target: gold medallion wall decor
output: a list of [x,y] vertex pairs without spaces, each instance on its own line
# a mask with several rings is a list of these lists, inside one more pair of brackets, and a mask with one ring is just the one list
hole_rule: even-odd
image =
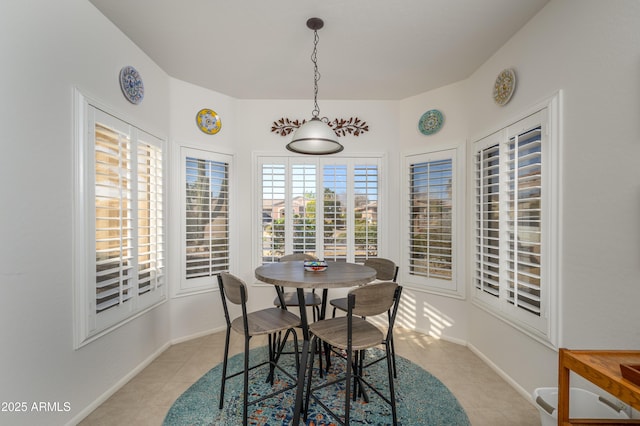
[[[358,136],[362,133],[369,131],[369,127],[366,122],[356,117],[352,117],[348,119],[337,118],[327,123],[336,134],[339,137],[349,135]],[[290,134],[305,123],[306,123],[306,120],[292,120],[288,118],[282,118],[273,122],[271,128],[272,132],[280,134],[280,136],[286,136]]]
[[217,113],[210,109],[201,109],[196,116],[196,123],[199,129],[203,132],[210,135],[215,134],[219,132],[221,128],[221,120]]
[[493,96],[494,100],[498,105],[503,106],[507,104],[511,98],[514,92],[516,84],[516,80],[515,71],[512,69],[505,69],[500,72],[494,84],[493,92]]

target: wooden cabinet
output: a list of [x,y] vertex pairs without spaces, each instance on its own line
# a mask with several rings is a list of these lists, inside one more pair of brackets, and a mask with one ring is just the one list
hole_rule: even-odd
[[640,351],[570,350],[561,348],[559,353],[558,426],[566,425],[587,424],[591,425],[600,424],[640,424],[640,419],[618,420],[570,419],[569,407],[570,385],[570,375],[571,371],[583,377],[607,392],[640,411],[640,386],[622,377],[620,364],[640,364]]

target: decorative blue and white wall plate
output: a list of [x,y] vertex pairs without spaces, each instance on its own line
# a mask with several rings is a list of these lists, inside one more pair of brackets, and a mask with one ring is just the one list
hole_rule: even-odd
[[141,76],[135,68],[131,66],[125,66],[120,71],[120,87],[126,99],[130,102],[137,105],[142,102],[144,95],[144,85]]
[[438,109],[434,109],[428,111],[423,114],[419,120],[418,127],[421,133],[425,135],[431,135],[437,132],[442,128],[444,120],[442,113]]

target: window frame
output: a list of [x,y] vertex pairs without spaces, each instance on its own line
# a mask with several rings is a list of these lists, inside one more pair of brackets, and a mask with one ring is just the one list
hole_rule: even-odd
[[[349,178],[353,178],[353,172],[356,166],[372,164],[377,166],[378,203],[377,236],[378,257],[387,254],[380,251],[380,247],[385,247],[387,225],[384,221],[386,211],[384,206],[386,197],[386,182],[384,170],[384,155],[380,154],[319,157],[304,157],[292,155],[254,152],[252,158],[254,178],[254,204],[252,211],[254,216],[252,237],[253,241],[253,263],[255,268],[263,264],[262,240],[258,237],[263,227],[262,166],[269,163],[280,164],[285,164],[285,181],[290,179],[292,164],[315,164],[317,175],[323,176],[324,171],[323,166],[333,164],[340,165],[345,164],[348,168],[347,173]],[[347,218],[347,223],[353,230],[354,222],[353,214],[355,210],[351,203],[355,192],[353,188],[347,188],[349,204]],[[323,177],[316,180],[316,194],[324,194]],[[323,242],[316,240],[315,253],[320,253],[319,257],[323,257],[324,247]],[[355,255],[351,246],[347,252],[346,261],[353,262]],[[319,209],[316,212],[316,221],[322,221],[325,213]],[[292,233],[291,221],[285,221],[286,232]],[[290,185],[286,185],[286,196],[291,197]],[[291,245],[285,244],[285,253],[292,249]],[[383,205],[382,210],[379,205]]]
[[[435,148],[431,150],[407,153],[403,154],[403,164],[402,173],[403,177],[402,224],[402,233],[407,237],[401,239],[402,245],[402,265],[400,269],[400,277],[402,284],[415,290],[455,298],[462,299],[466,298],[466,288],[464,279],[465,251],[464,237],[465,233],[464,221],[465,201],[464,193],[465,171],[463,166],[465,163],[464,144],[460,143]],[[452,231],[452,279],[448,280],[411,274],[409,235],[411,231],[411,166],[417,164],[445,160],[449,158],[452,162],[452,217],[451,221]]]
[[[112,331],[165,302],[167,298],[167,222],[165,217],[167,209],[166,193],[167,183],[167,146],[166,139],[158,137],[136,126],[103,104],[82,94],[78,89],[74,89],[74,207],[73,211],[74,235],[73,241],[74,263],[73,281],[74,295],[74,348],[77,349]],[[131,201],[132,246],[131,289],[132,295],[127,302],[98,313],[96,303],[96,254],[95,129],[98,122],[129,136],[131,143],[130,173]],[[159,147],[161,158],[160,200],[154,204],[159,205],[158,220],[160,230],[153,237],[159,237],[158,246],[153,253],[157,254],[158,282],[149,291],[139,292],[139,233],[138,190],[139,180],[137,155],[139,143]]]
[[179,254],[174,250],[177,259],[173,260],[179,275],[178,284],[173,292],[174,297],[219,290],[217,282],[213,277],[196,278],[192,281],[187,279],[185,271],[186,247],[186,167],[185,161],[187,157],[197,156],[201,159],[227,163],[229,185],[228,192],[228,211],[227,220],[229,265],[227,271],[230,271],[233,261],[232,250],[234,245],[232,228],[234,203],[233,199],[234,177],[234,155],[207,149],[203,147],[184,144],[180,144],[175,150],[177,159],[173,162],[179,170],[179,178],[178,189],[180,210],[179,215],[179,233]]
[[[469,283],[472,295],[471,301],[475,305],[549,347],[557,348],[559,337],[558,315],[560,287],[560,225],[562,221],[561,188],[562,177],[560,169],[562,148],[561,127],[561,92],[557,92],[547,99],[532,107],[496,130],[483,137],[473,139],[470,145],[469,169],[473,171],[469,179],[469,232],[468,242],[471,254],[469,258]],[[480,150],[496,144],[504,145],[508,149],[509,140],[514,136],[541,124],[542,187],[541,210],[541,250],[540,317],[510,304],[505,293],[508,289],[508,281],[499,281],[499,297],[491,296],[476,287],[476,239],[477,235],[476,216],[476,153]],[[500,197],[500,246],[503,251],[507,241],[504,224],[507,220],[504,204],[508,203],[505,197]],[[500,153],[500,178],[505,175],[505,155]],[[500,256],[501,265],[505,263],[506,253]],[[501,194],[507,192],[501,181]]]

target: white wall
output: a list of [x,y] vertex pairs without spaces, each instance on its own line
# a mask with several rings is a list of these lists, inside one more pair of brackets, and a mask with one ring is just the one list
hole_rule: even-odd
[[[0,413],[0,424],[64,424],[76,416],[167,343],[169,336],[168,304],[164,304],[104,337],[78,350],[73,349],[72,235],[73,225],[73,86],[78,87],[86,95],[94,97],[133,120],[136,125],[159,135],[168,136],[168,80],[165,74],[86,0],[61,0],[57,2],[27,0],[0,2],[0,51],[3,57],[0,72],[0,127],[2,131],[0,161],[0,289],[0,333],[2,348],[0,352],[0,401],[51,402],[70,403],[71,411],[55,413]],[[145,98],[139,107],[128,103],[122,95],[118,81],[119,70],[126,65],[134,65],[144,78]]]
[[[370,130],[356,137],[351,135],[338,138],[344,147],[344,151],[333,156],[345,156],[371,153],[384,155],[383,173],[390,177],[396,176],[397,155],[396,148],[398,142],[397,119],[397,102],[383,101],[334,101],[318,99],[322,115],[331,119],[357,117],[367,122]],[[314,102],[310,99],[298,101],[274,101],[252,100],[239,101],[238,117],[242,117],[238,127],[238,162],[246,167],[242,182],[243,188],[251,189],[250,180],[253,175],[251,168],[251,153],[275,153],[285,155],[291,154],[284,148],[291,139],[291,135],[284,137],[270,131],[274,121],[284,117],[292,119],[310,119]],[[395,255],[397,251],[397,245],[393,237],[389,237],[390,245],[382,248],[384,254]],[[248,227],[243,227],[241,238],[246,245],[251,241]],[[390,182],[389,187],[381,188],[392,201],[395,189]],[[397,230],[385,229],[380,231],[388,235],[397,235]],[[248,211],[247,216],[243,218],[243,223],[252,223]],[[243,253],[252,250],[248,247],[243,247]],[[247,202],[254,201],[247,198]],[[247,193],[247,197],[252,195]]]
[[[71,401],[71,413],[2,415],[0,421],[15,424],[63,424],[83,414],[145,361],[172,341],[221,327],[217,292],[174,299],[77,351],[72,350],[73,311],[72,272],[73,135],[72,90],[74,86],[126,116],[138,126],[169,138],[172,151],[178,142],[213,147],[232,154],[238,167],[236,201],[241,206],[252,206],[252,152],[285,152],[286,139],[270,132],[271,123],[280,117],[309,118],[312,101],[237,100],[171,79],[85,0],[0,2],[0,43],[4,66],[0,68],[0,127],[3,131],[0,161],[0,199],[2,203],[0,229],[1,324],[3,348],[0,353],[1,401]],[[370,131],[359,137],[342,137],[346,154],[377,151],[386,155],[388,215],[400,214],[401,155],[429,147],[459,146],[496,129],[554,92],[563,89],[564,134],[562,204],[561,345],[574,348],[640,348],[640,316],[636,307],[640,294],[639,193],[640,109],[640,4],[636,1],[554,0],[467,80],[398,102],[320,101],[323,116],[360,117],[370,125]],[[469,289],[465,301],[412,290],[406,293],[416,313],[415,328],[468,343],[525,393],[539,386],[556,385],[557,353],[469,303]],[[243,279],[255,284],[250,255],[253,231],[250,209],[239,211],[234,226],[238,236],[233,268]],[[117,80],[120,67],[132,64],[143,74],[146,100],[136,107],[122,97]],[[498,108],[491,100],[491,87],[499,70],[512,66],[517,70],[518,86],[510,104]],[[223,119],[221,133],[209,137],[195,127],[195,113],[206,106],[215,109]],[[445,125],[439,133],[426,138],[415,129],[421,114],[436,107],[445,113]],[[391,221],[385,232],[389,243],[380,254],[399,260],[403,236],[399,221]],[[256,284],[252,301],[255,307],[271,302],[274,289]],[[175,250],[176,227],[169,227],[170,252]],[[179,214],[171,197],[170,220]],[[171,286],[178,272],[170,270]]]
[[[401,102],[398,116],[399,142],[401,156],[432,151],[458,149],[458,160],[461,167],[465,167],[464,155],[467,136],[466,80],[406,99]],[[426,291],[420,287],[407,285],[409,278],[405,268],[401,268],[398,280],[406,286],[403,292],[403,308],[399,311],[398,324],[418,330],[436,337],[442,337],[449,340],[463,343],[467,341],[468,317],[467,301]],[[429,136],[423,135],[418,128],[419,118],[426,112],[435,108],[442,112],[444,120],[441,130]],[[457,278],[457,285],[464,288],[468,282],[464,273],[465,253],[464,247],[459,253],[457,260],[462,266],[461,272]],[[395,192],[402,193],[407,171],[399,169],[396,177],[400,190]],[[401,246],[406,243],[405,231],[398,228],[397,237]],[[402,202],[398,199],[393,215],[400,217],[403,211],[400,207]],[[457,206],[463,216],[466,206],[462,203]],[[465,198],[463,194],[459,200],[463,202]],[[464,227],[458,231],[463,235]],[[464,240],[459,241],[464,245]]]
[[[397,119],[397,102],[383,101],[334,101],[319,99],[321,115],[330,119],[358,117],[369,125],[369,131],[356,137],[351,135],[338,138],[344,147],[344,151],[333,156],[344,156],[375,153],[384,155],[381,174],[383,182],[391,178],[381,190],[388,199],[387,207],[396,203],[397,192],[393,177],[397,175],[397,152],[395,148],[398,142]],[[252,170],[252,153],[276,153],[284,155],[291,154],[284,148],[291,139],[291,135],[284,137],[270,131],[274,121],[284,117],[291,119],[310,119],[314,103],[310,100],[290,101],[282,100],[274,101],[252,100],[239,101],[238,117],[242,117],[238,127],[238,152],[237,160],[244,171],[237,182],[243,187],[240,203],[248,206],[253,204],[251,187],[254,170]],[[239,234],[242,244],[240,249],[243,254],[239,271],[248,282],[257,284],[255,290],[260,296],[264,293],[264,300],[271,302],[274,296],[273,286],[263,286],[254,278],[252,261],[251,254],[256,253],[251,244],[256,242],[254,236],[257,232],[251,225],[255,223],[249,210],[240,213],[239,221],[242,225]],[[389,242],[381,247],[380,255],[399,260],[398,248],[396,236],[399,230],[395,221],[390,221],[388,228],[380,229],[379,234]],[[339,289],[329,291],[329,297],[337,297],[346,294]],[[388,209],[380,214],[393,214],[393,209]]]
[[[228,154],[233,154],[235,150],[237,127],[235,121],[236,111],[236,101],[226,95],[205,89],[195,85],[171,78],[170,83],[171,156],[170,167],[172,171],[169,195],[169,214],[172,225],[169,244],[171,295],[173,296],[170,307],[171,327],[171,338],[174,342],[209,333],[214,330],[222,329],[225,325],[216,281],[212,280],[213,290],[198,294],[179,294],[179,279],[184,266],[182,261],[180,232],[184,225],[180,222],[180,208],[182,201],[176,196],[182,192],[179,172],[184,166],[180,161],[180,150],[182,146]],[[210,135],[203,132],[196,126],[196,114],[203,108],[212,109],[220,116],[222,125],[218,133]]]
[[[562,208],[561,236],[560,327],[561,347],[590,349],[640,349],[640,312],[637,308],[640,292],[640,81],[640,3],[636,1],[552,0],[542,11],[469,78],[467,88],[469,134],[472,138],[484,136],[558,90],[563,91]],[[528,392],[539,386],[555,386],[557,381],[557,354],[470,304],[469,342]],[[499,108],[491,99],[492,85],[498,73],[506,67],[515,67],[518,83],[514,96],[508,105]]]
[[[171,79],[171,139],[174,155],[178,145],[187,145],[223,153],[234,154],[234,175],[232,191],[232,201],[237,208],[232,216],[232,271],[253,286],[249,304],[251,308],[260,308],[271,305],[275,294],[273,286],[261,284],[253,275],[258,260],[253,257],[256,231],[251,208],[255,201],[253,196],[255,172],[252,162],[253,152],[290,155],[285,146],[292,136],[284,137],[270,131],[272,123],[283,117],[305,119],[310,118],[313,105],[311,100],[300,101],[280,100],[234,100],[224,95]],[[329,101],[319,100],[322,116],[346,118],[357,117],[367,122],[371,130],[357,137],[348,136],[339,139],[346,149],[340,154],[345,156],[363,153],[382,153],[385,158],[384,172],[389,179],[397,174],[398,152],[392,149],[397,143],[397,102],[387,102]],[[173,298],[171,302],[171,317],[172,339],[176,341],[222,328],[224,324],[218,293],[215,289],[209,292]],[[215,135],[207,135],[199,131],[195,125],[195,115],[198,110],[205,107],[214,109],[222,118],[222,129]],[[384,246],[381,253],[399,260],[397,236],[399,231],[397,223],[390,223],[390,229],[383,230],[389,243]],[[172,231],[171,251],[173,255],[172,283],[177,281],[180,267],[178,246],[179,229],[177,225]],[[397,203],[395,199],[397,192],[391,182],[385,190],[390,200],[389,204]],[[179,211],[172,209],[179,205],[180,200],[172,199],[171,218],[179,217]],[[179,184],[174,174],[172,178],[172,188],[177,189]]]

